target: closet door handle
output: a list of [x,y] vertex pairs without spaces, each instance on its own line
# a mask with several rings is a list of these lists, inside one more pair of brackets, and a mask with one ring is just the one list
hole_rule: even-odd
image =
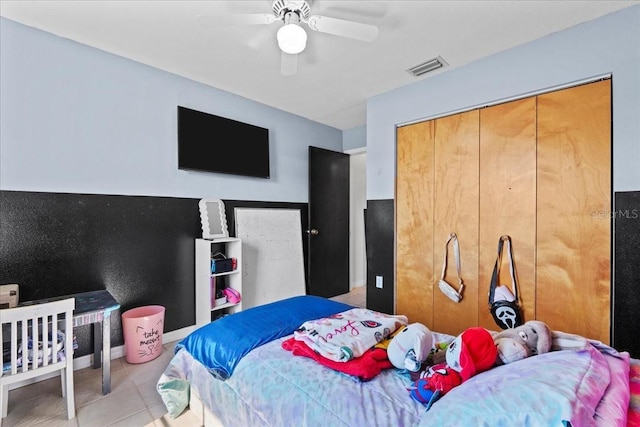
[[316,229],[312,229],[310,230],[306,230],[307,234],[314,235],[314,236],[319,234],[319,231]]

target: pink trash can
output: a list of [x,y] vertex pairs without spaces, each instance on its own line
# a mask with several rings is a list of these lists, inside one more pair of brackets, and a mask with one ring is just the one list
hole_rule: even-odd
[[154,359],[160,355],[163,348],[162,343],[165,309],[165,307],[157,305],[151,305],[130,309],[122,314],[123,333],[125,345],[125,357],[127,362],[134,364],[143,363]]

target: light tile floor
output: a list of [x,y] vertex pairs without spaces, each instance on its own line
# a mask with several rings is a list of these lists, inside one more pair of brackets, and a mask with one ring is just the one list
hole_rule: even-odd
[[61,395],[60,378],[56,377],[10,391],[7,417],[2,420],[2,427],[22,426],[37,427],[71,426],[75,427],[138,426],[145,426],[166,413],[166,409],[156,390],[156,383],[172,357],[175,343],[166,343],[160,356],[153,360],[142,364],[130,364],[123,358],[114,359],[111,363],[112,392],[104,397],[101,392],[102,387],[101,369],[86,368],[74,371],[74,378],[76,417],[71,420],[66,420],[66,404]]
[[[81,427],[129,427],[156,426],[189,427],[198,425],[194,416],[187,411],[175,420],[164,417],[166,409],[156,390],[156,383],[172,357],[175,342],[164,344],[164,352],[154,360],[140,364],[129,364],[125,358],[114,359],[111,363],[112,392],[104,397],[101,393],[101,369],[85,368],[74,372],[76,418],[67,421],[65,400],[61,397],[60,379],[57,377],[13,390],[9,392],[8,415],[1,423],[2,427],[24,426],[33,427],[60,427],[64,426]],[[358,287],[347,294],[332,298],[355,306],[366,307],[366,287]]]

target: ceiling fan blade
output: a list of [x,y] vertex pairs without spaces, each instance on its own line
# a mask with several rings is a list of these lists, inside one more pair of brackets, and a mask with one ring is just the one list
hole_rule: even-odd
[[221,27],[239,25],[266,25],[272,23],[279,19],[275,15],[268,13],[258,13],[254,14],[241,14],[219,15],[200,15],[196,18],[198,25],[204,28]]
[[288,54],[282,51],[281,56],[281,74],[284,76],[291,76],[297,74],[298,54]]
[[309,17],[306,23],[312,30],[316,31],[368,42],[374,41],[378,34],[378,27],[372,25],[318,15],[314,15]]

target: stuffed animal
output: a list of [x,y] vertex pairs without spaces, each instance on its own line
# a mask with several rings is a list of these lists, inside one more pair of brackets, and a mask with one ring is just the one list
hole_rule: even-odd
[[497,350],[492,336],[486,329],[479,327],[473,327],[467,329],[448,345],[446,356],[446,361],[448,365],[460,374],[462,381],[466,381],[473,376],[489,369],[494,365],[497,355]]
[[497,348],[498,356],[496,362],[497,365],[507,364],[550,351],[552,344],[552,333],[550,329],[544,322],[531,320],[518,327],[502,331],[498,333],[494,333],[493,338]]
[[387,355],[390,362],[398,369],[406,369],[411,372],[415,372],[419,371],[423,362],[427,359],[434,344],[433,334],[427,327],[420,323],[413,323],[403,327],[400,331],[396,332],[389,343],[387,350]]
[[435,401],[452,389],[462,383],[462,379],[460,374],[447,365],[443,363],[429,367],[426,371],[421,372],[421,377],[414,382],[413,386],[409,388],[412,399],[427,405],[427,411]]
[[474,327],[466,330],[449,344],[446,351],[446,364],[435,365],[425,372],[420,379],[416,380],[410,388],[410,395],[416,400],[427,405],[427,410],[438,399],[452,389],[475,375],[493,367],[497,358],[497,349],[492,335],[486,329],[479,327]]

